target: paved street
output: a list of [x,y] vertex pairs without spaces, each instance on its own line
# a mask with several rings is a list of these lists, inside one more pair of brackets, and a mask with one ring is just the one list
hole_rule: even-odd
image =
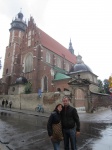
[[[0,110],[0,138],[1,144],[0,146],[1,150],[53,150],[53,148],[50,139],[49,139],[47,134],[46,125],[48,118],[49,114],[47,113],[39,113],[31,111],[27,111],[12,109],[13,110],[8,109],[6,110],[2,108]],[[100,150],[98,149],[105,150],[112,150],[112,141],[111,143],[112,135],[112,113],[110,109],[106,109],[106,110],[95,112],[97,113],[90,114],[79,112],[79,114],[81,122],[81,133],[80,137],[77,137],[77,144],[78,150]],[[63,141],[61,144],[61,150],[63,150]]]

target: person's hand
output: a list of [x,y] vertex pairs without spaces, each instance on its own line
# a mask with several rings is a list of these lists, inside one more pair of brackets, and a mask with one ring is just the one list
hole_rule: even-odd
[[54,136],[50,136],[50,140],[55,142],[56,140],[52,137]]
[[79,136],[80,134],[80,132],[78,130],[76,133],[76,136]]
[[50,136],[50,139],[53,139],[53,136]]

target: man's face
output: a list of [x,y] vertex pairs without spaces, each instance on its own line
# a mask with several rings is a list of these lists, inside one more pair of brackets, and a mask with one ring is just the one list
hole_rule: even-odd
[[64,97],[62,101],[64,106],[68,106],[69,104],[69,100],[66,96],[65,99]]

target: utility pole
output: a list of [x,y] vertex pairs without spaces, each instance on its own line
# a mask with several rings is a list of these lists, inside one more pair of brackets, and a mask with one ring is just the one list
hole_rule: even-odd
[[2,67],[1,60],[1,56],[0,59],[0,70]]

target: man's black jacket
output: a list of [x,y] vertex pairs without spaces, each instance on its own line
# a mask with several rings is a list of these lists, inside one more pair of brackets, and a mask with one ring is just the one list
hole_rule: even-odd
[[76,131],[80,131],[80,122],[78,114],[76,109],[73,107],[69,105],[70,106],[64,107],[63,108],[63,109],[61,113],[62,128],[65,129],[71,129],[75,127],[76,127]]

